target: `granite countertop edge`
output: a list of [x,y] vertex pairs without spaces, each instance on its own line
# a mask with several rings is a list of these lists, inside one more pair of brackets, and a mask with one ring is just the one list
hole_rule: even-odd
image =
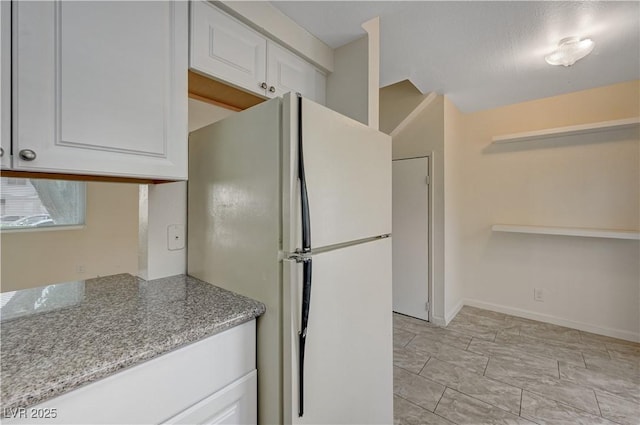
[[[35,388],[27,384],[16,391],[13,397],[2,391],[0,418],[4,418],[4,412],[19,408],[27,408],[95,382],[123,370],[189,345],[250,321],[262,315],[266,310],[265,304],[232,292],[190,276],[181,275],[147,281],[128,275],[115,275],[104,278],[97,278],[91,280],[108,279],[116,279],[121,276],[126,279],[149,284],[162,283],[181,279],[187,282],[206,283],[211,286],[211,291],[225,297],[223,303],[232,300],[235,304],[229,309],[234,311],[224,316],[223,320],[211,321],[204,325],[165,335],[161,341],[156,341],[123,353],[113,360],[98,362],[93,367],[78,370],[78,374],[69,374],[62,379],[53,381]],[[23,379],[28,381],[28,377]]]
[[41,390],[37,393],[32,393],[3,404],[2,410],[16,408],[27,408],[95,382],[128,368],[133,367],[160,356],[185,347],[191,344],[245,323],[256,318],[259,314],[253,312],[247,315],[225,323],[202,332],[195,332],[182,339],[182,342],[174,343],[171,339],[162,345],[156,345],[154,350],[144,351],[137,355],[124,358],[120,361],[107,364],[91,372],[59,382],[52,386]]

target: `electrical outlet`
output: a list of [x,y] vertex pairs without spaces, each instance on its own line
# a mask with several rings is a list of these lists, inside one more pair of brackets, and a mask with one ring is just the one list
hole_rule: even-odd
[[77,274],[84,274],[86,271],[85,266],[83,265],[77,265],[76,270]]
[[172,225],[169,225],[167,231],[167,248],[172,251],[177,250],[181,250],[185,248],[185,226],[180,224],[176,224]]
[[544,302],[544,292],[542,288],[534,288],[534,301],[540,302]]

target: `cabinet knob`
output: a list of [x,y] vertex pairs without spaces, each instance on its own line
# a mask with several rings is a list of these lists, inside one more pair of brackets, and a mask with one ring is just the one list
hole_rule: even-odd
[[27,149],[23,149],[19,151],[19,155],[22,160],[27,161],[31,161],[35,160],[37,156],[35,152],[33,150]]
[[262,82],[259,86],[263,89],[267,89],[268,86],[267,86],[266,82]]
[[271,93],[275,93],[276,89],[274,86],[270,86],[269,88],[269,92]]

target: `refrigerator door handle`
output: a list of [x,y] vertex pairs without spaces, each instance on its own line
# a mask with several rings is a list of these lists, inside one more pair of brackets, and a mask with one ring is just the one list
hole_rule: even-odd
[[300,182],[301,209],[302,221],[302,253],[310,252],[311,248],[310,236],[310,220],[308,196],[307,191],[304,166],[303,147],[302,118],[302,98],[300,94],[297,95],[298,101],[298,178]]
[[299,351],[298,374],[298,386],[299,406],[298,413],[299,417],[302,417],[304,413],[304,366],[305,348],[307,333],[309,315],[312,277],[312,258],[305,258],[302,260],[303,264],[303,288],[302,299],[301,322],[301,329],[299,333]]

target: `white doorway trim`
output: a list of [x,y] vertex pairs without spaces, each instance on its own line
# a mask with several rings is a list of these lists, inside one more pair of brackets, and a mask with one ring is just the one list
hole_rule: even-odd
[[422,155],[400,158],[394,158],[393,161],[410,160],[410,159],[427,158],[429,173],[429,183],[427,189],[427,195],[428,199],[427,206],[427,213],[428,217],[427,224],[427,242],[428,250],[427,257],[428,261],[427,274],[427,290],[429,306],[428,313],[428,321],[443,327],[444,324],[439,320],[433,316],[435,301],[443,305],[443,300],[436,300],[434,290],[435,273],[434,260],[434,231],[435,224],[433,211],[435,199],[434,192],[434,179],[435,175],[434,170],[434,151],[429,151],[426,155]]
[[434,153],[432,150],[426,157],[428,158],[429,174],[429,180],[428,194],[429,200],[427,209],[428,213],[428,265],[428,290],[430,307],[428,312],[429,322],[434,323],[433,317],[434,305],[436,301],[433,282],[435,281],[434,270],[435,270],[434,263],[434,242],[433,242],[435,222],[434,221],[434,205],[435,199],[434,194],[435,190],[433,190],[434,186],[435,173],[434,170]]

